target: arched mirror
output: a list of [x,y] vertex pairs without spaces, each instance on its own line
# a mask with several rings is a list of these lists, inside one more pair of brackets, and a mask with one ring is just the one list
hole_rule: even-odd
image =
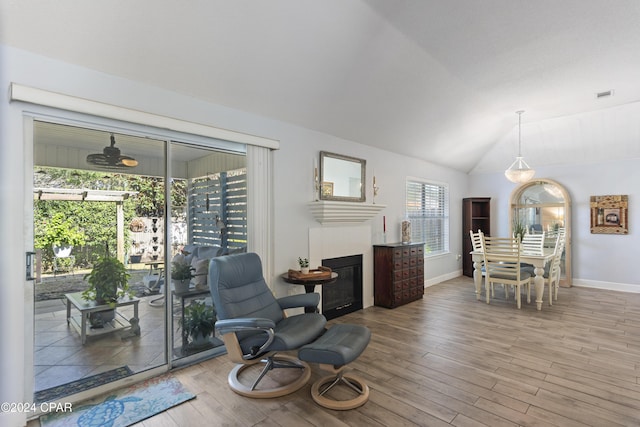
[[561,286],[570,287],[572,283],[571,268],[571,202],[569,194],[563,186],[556,182],[548,179],[541,179],[528,182],[515,189],[511,195],[510,202],[510,215],[512,230],[516,224],[520,225],[529,233],[538,233],[553,234],[560,228],[564,228],[566,233],[566,243],[561,265],[562,269]]

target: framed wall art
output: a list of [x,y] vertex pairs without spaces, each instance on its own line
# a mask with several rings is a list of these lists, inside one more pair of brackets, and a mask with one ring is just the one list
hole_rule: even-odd
[[590,200],[591,234],[628,234],[628,195],[606,195],[604,196],[591,196]]
[[334,183],[325,181],[323,182],[322,183],[321,190],[321,194],[323,197],[332,197],[334,194]]

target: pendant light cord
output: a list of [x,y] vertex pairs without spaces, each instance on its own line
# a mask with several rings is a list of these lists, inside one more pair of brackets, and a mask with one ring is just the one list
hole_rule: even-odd
[[519,142],[519,146],[518,157],[522,157],[521,154],[521,117],[524,112],[524,110],[521,110],[516,112],[518,114],[519,118],[519,136],[518,140]]

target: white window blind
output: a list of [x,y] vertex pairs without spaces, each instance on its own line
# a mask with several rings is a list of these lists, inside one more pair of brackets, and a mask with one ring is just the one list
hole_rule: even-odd
[[411,236],[413,242],[425,242],[425,252],[427,256],[445,253],[449,251],[449,193],[448,186],[414,179],[408,179],[406,191],[406,206],[407,216],[411,223]]

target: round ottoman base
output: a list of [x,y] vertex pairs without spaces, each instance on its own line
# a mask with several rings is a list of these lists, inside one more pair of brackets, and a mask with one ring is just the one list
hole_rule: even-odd
[[[329,409],[338,410],[349,410],[361,406],[368,401],[369,393],[369,388],[365,381],[356,375],[348,374],[340,374],[340,375],[327,376],[320,379],[312,385],[311,394],[314,401],[318,404]],[[343,382],[355,391],[359,393],[358,397],[348,400],[337,400],[331,399],[326,396],[326,392],[335,385],[336,386],[341,382]],[[324,386],[329,383],[334,383],[325,388]]]

